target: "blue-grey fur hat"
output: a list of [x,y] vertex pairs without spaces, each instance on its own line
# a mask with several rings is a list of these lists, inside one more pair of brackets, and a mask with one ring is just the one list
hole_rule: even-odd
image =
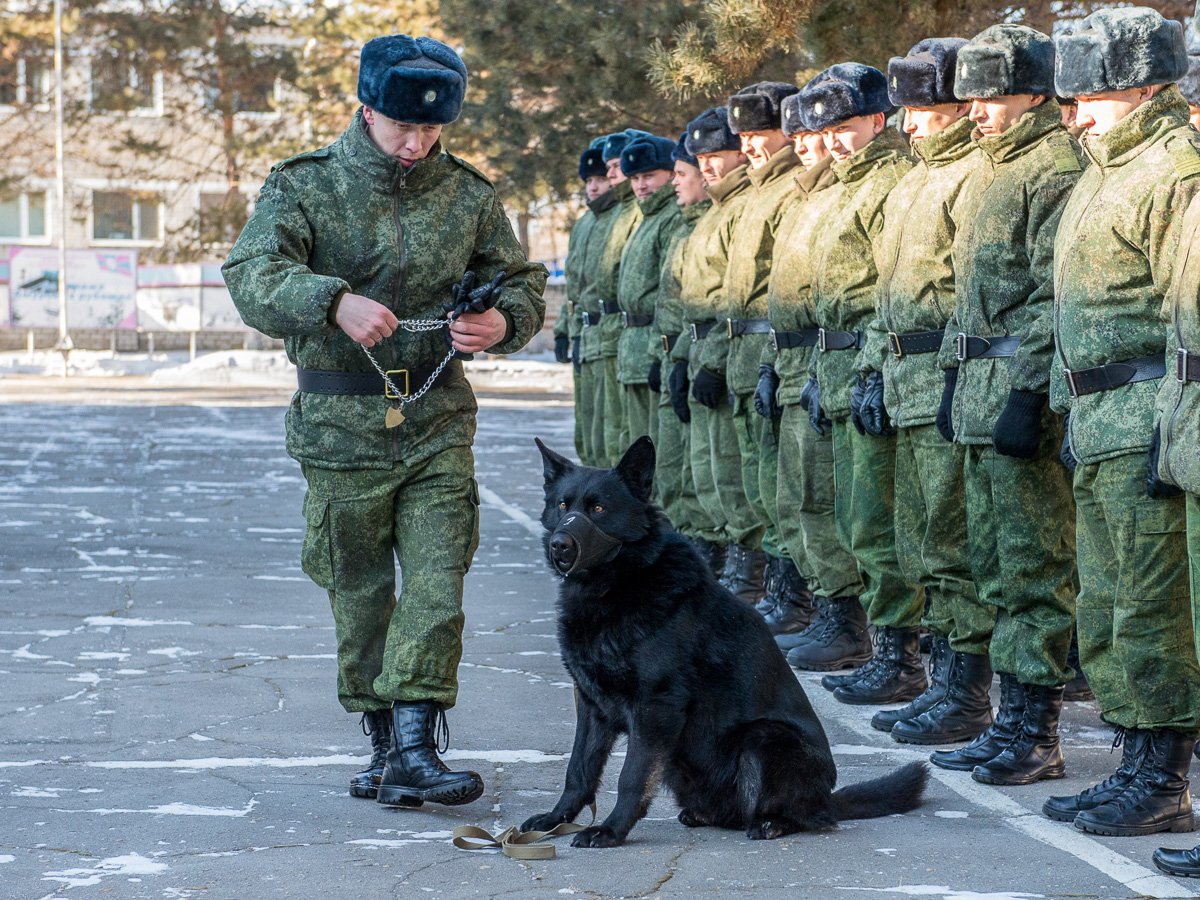
[[684,162],[694,167],[699,167],[699,163],[696,157],[688,151],[686,145],[687,131],[683,131],[680,135],[676,144],[672,152],[672,159],[677,162]]
[[781,107],[782,129],[786,137],[791,138],[800,133],[813,131],[804,119],[801,98],[803,93],[803,89],[799,93],[791,95],[783,100]]
[[958,50],[968,42],[960,38],[928,38],[916,44],[905,57],[893,57],[888,64],[888,96],[893,106],[926,107],[960,102],[953,92]]
[[888,116],[894,109],[888,96],[886,76],[879,70],[861,63],[850,62],[837,64],[824,70],[811,80],[800,93],[798,102],[802,119],[811,131],[821,131],[854,117],[883,113]]
[[1176,82],[1188,74],[1188,54],[1182,23],[1164,18],[1158,11],[1145,7],[1101,9],[1085,18],[1076,29],[1061,35],[1056,39],[1055,90],[1066,96],[1084,96]]
[[445,125],[454,122],[460,114],[468,80],[466,66],[456,52],[445,44],[428,37],[413,38],[406,35],[391,35],[371,39],[361,50],[357,94],[360,102],[387,117],[404,123]]
[[686,133],[686,150],[694,156],[717,153],[731,150],[740,151],[741,147],[740,140],[729,126],[727,108],[723,106],[709,108],[687,124]]
[[626,145],[634,139],[653,136],[647,132],[632,128],[628,128],[623,131],[608,135],[605,140],[602,152],[603,159],[606,164],[611,160],[619,157]]
[[799,88],[789,83],[763,81],[749,86],[740,90],[729,98],[727,105],[729,116],[729,125],[734,133],[782,130],[781,102],[787,97],[798,92]]
[[959,100],[982,99],[1027,94],[1051,97],[1055,95],[1054,74],[1055,43],[1045,34],[1023,25],[999,24],[986,29],[958,50],[954,92]]
[[627,177],[658,170],[673,171],[674,161],[672,157],[676,143],[668,138],[654,136],[646,136],[631,140],[623,149],[620,156],[621,172]]
[[1200,32],[1193,28],[1187,30],[1187,45],[1189,65],[1188,73],[1179,80],[1178,86],[1180,91],[1190,105],[1200,105]]
[[579,162],[579,178],[585,181],[591,177],[606,177],[607,169],[599,149],[589,147],[581,154]]

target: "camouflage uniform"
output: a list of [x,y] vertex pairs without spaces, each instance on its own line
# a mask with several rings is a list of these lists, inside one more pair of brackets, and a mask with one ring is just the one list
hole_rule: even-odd
[[[1022,460],[993,452],[992,433],[1012,389],[1040,393],[1048,391],[1052,349],[1052,266],[1055,235],[1062,209],[1082,170],[1079,151],[1062,126],[1058,103],[1047,99],[999,136],[974,137],[985,158],[964,188],[953,252],[957,304],[947,327],[939,362],[942,368],[960,368],[952,405],[955,440],[966,446],[965,485],[969,555],[981,604],[998,608],[990,650],[993,668],[1027,685],[1058,685],[1074,677],[1066,665],[1074,605],[1074,539],[1068,478],[1056,454],[1061,421],[1047,410],[1043,412],[1041,444],[1033,460]],[[955,351],[958,332],[977,337],[1018,336],[1021,343],[1011,357],[975,358],[959,363]]]
[[643,218],[622,251],[617,298],[622,311],[630,317],[646,317],[649,321],[644,325],[635,325],[632,319],[625,324],[619,337],[618,354],[618,379],[622,385],[625,417],[620,444],[623,449],[645,434],[656,440],[659,396],[648,388],[648,371],[657,349],[651,344],[657,336],[652,322],[669,244],[681,221],[681,215],[672,184],[667,182],[650,196],[637,202]]
[[[850,393],[862,355],[848,349],[818,352],[814,366],[823,408],[832,421],[832,445],[835,468],[835,517],[841,542],[857,560],[864,587],[861,599],[872,625],[904,627],[921,614],[919,593],[903,578],[895,553],[893,495],[894,491],[895,441],[858,433],[850,421]],[[827,217],[818,230],[812,250],[814,263],[813,295],[818,323],[827,331],[864,333],[875,310],[876,269],[871,247],[883,228],[883,210],[888,194],[913,166],[902,137],[889,127],[849,158],[832,163],[837,180]]]
[[767,319],[767,283],[770,275],[775,237],[786,201],[794,195],[794,176],[799,166],[793,147],[787,144],[758,169],[751,169],[748,174],[752,187],[733,232],[723,292],[724,310],[718,314],[718,326],[703,343],[700,360],[702,367],[725,373],[733,399],[733,422],[739,448],[738,464],[727,468],[714,458],[715,478],[722,480],[741,478],[749,509],[764,528],[760,543],[767,555],[778,558],[788,554],[779,533],[776,494],[778,440],[777,423],[756,414],[752,398],[758,383],[760,358],[769,341],[769,334],[747,334],[731,338],[723,329],[725,320]]
[[[310,485],[303,504],[308,527],[301,555],[306,573],[329,592],[337,633],[340,701],[348,711],[385,711],[393,700],[455,704],[461,644],[463,580],[478,540],[477,496],[470,446],[474,435],[476,402],[458,363],[453,378],[405,407],[406,422],[390,431],[383,424],[388,402],[382,394],[362,396],[296,392],[286,418],[288,453],[300,462]],[[277,164],[261,189],[254,212],[224,266],[225,280],[246,323],[285,342],[289,358],[302,369],[372,373],[364,350],[329,322],[331,306],[345,292],[364,295],[388,306],[399,318],[440,319],[452,285],[469,269],[485,281],[503,270],[507,275],[497,307],[509,321],[509,332],[493,352],[515,352],[538,333],[544,318],[545,269],[526,260],[490,183],[472,167],[434,146],[431,155],[408,170],[376,147],[365,131],[361,111],[334,145]],[[386,369],[435,365],[448,352],[445,330],[413,334],[401,329],[372,352]],[[397,603],[393,554],[399,559],[403,580]]]
[[[1188,585],[1185,505],[1182,497],[1153,498],[1146,495],[1146,456],[1153,432],[1158,377],[1067,398],[1060,382],[1052,393],[1058,409],[1069,405],[1071,446],[1078,463],[1075,474],[1080,590],[1077,605],[1080,657],[1105,719],[1120,726],[1148,730],[1169,729],[1189,734],[1200,732],[1200,669],[1196,659]],[[1130,113],[1100,138],[1086,137],[1084,145],[1092,165],[1084,172],[1062,215],[1055,251],[1055,334],[1061,366],[1079,378],[1086,369],[1165,353],[1161,314],[1181,234],[1181,215],[1200,188],[1200,139],[1189,126],[1187,103],[1172,85]]]
[[[555,325],[554,332],[556,337],[565,336],[571,341],[572,351],[576,341],[580,340],[582,328],[582,310],[579,304],[584,278],[585,247],[598,219],[589,207],[575,222],[570,232],[565,270],[566,298]],[[594,465],[588,442],[585,438],[585,424],[592,420],[591,393],[586,391],[581,369],[577,366],[573,371],[573,386],[575,421],[575,444],[578,457],[584,465]]]
[[[581,323],[580,336],[580,377],[583,400],[579,414],[583,421],[583,438],[587,465],[607,467],[615,463],[609,456],[604,437],[604,420],[607,388],[605,359],[602,354],[601,332],[600,327],[602,309],[597,277],[610,234],[622,208],[616,193],[612,189],[589,203],[589,209],[597,218],[582,249],[580,263],[581,285],[576,304]],[[593,317],[595,324],[588,324],[588,317]]]
[[[773,364],[780,379],[777,399],[783,410],[779,428],[777,503],[780,533],[789,555],[816,595],[833,598],[858,597],[863,590],[856,562],[839,540],[834,517],[834,473],[832,439],[828,427],[822,436],[811,427],[808,412],[798,405],[816,350],[805,346],[776,349],[770,342],[763,350],[762,362]],[[811,290],[812,272],[810,249],[816,232],[826,220],[828,209],[839,193],[829,190],[836,182],[831,166],[832,158],[827,156],[818,164],[793,176],[798,195],[789,203],[780,222],[768,287],[768,309],[772,327],[778,332],[795,332],[817,328]]]
[[[874,250],[878,277],[876,340],[888,347],[879,361],[885,386],[885,406],[896,428],[895,531],[897,559],[907,580],[924,588],[928,603],[925,623],[937,636],[948,637],[954,651],[986,654],[996,613],[978,603],[968,557],[963,478],[964,447],[943,441],[934,424],[943,389],[943,375],[937,364],[938,338],[953,311],[955,279],[951,256],[956,220],[965,181],[982,161],[971,139],[973,123],[965,117],[949,127],[911,144],[918,163],[889,194],[883,213],[884,226]],[[879,331],[899,336],[935,333],[930,338],[930,352],[900,352],[884,340]]]

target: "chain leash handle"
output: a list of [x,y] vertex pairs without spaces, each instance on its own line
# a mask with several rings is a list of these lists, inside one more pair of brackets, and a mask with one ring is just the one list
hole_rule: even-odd
[[[420,399],[430,390],[444,369],[455,356],[455,350],[451,348],[422,386],[415,392],[406,396],[392,380],[368,348],[360,344],[369,361],[396,397],[401,406]],[[399,326],[410,333],[425,333],[439,330],[450,325],[450,320],[406,319],[398,322]]]

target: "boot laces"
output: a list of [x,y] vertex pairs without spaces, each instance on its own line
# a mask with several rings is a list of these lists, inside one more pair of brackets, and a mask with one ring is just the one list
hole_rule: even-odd
[[875,653],[871,660],[866,663],[862,671],[860,682],[867,686],[876,687],[895,677],[899,670],[898,664],[889,654],[892,644],[888,629],[880,627],[874,637]]

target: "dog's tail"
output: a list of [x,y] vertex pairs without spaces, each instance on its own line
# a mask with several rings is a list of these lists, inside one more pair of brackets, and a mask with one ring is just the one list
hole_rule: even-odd
[[921,804],[929,776],[928,767],[924,762],[912,762],[883,777],[847,786],[834,792],[831,798],[834,817],[839,820],[875,818],[893,814],[909,812]]

